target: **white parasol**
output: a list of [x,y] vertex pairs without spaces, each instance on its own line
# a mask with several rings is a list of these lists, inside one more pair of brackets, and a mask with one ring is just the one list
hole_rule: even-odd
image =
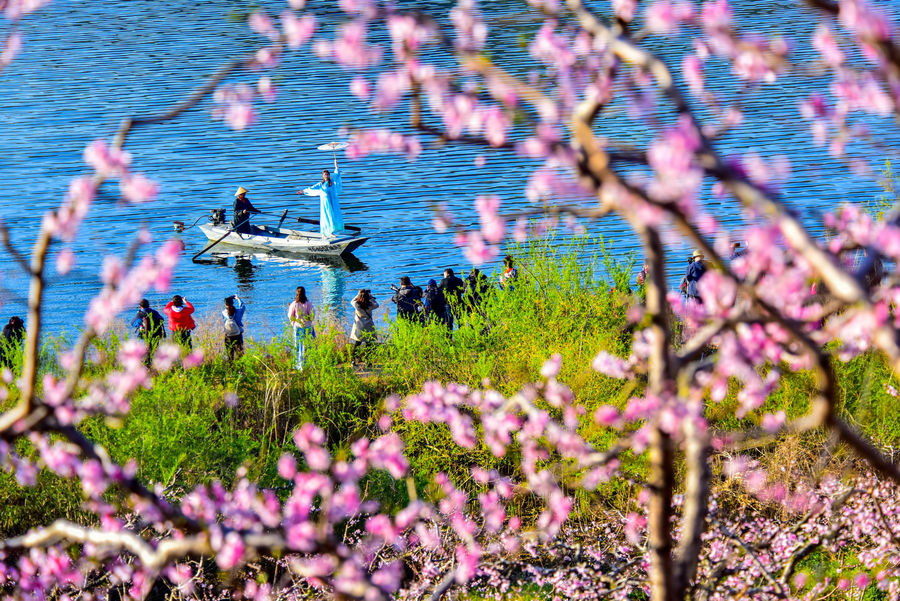
[[334,141],[332,142],[326,143],[318,146],[317,149],[324,151],[332,151],[336,162],[336,151],[346,148],[349,144],[342,142],[338,142]]

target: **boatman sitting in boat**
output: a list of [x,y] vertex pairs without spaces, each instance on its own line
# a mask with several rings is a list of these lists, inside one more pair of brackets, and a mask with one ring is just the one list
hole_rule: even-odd
[[318,196],[320,200],[320,230],[323,237],[334,237],[335,233],[343,230],[344,228],[339,201],[339,195],[342,190],[341,173],[335,156],[334,167],[334,180],[327,169],[322,171],[322,181],[310,187],[298,192],[298,194],[305,194],[311,196]]
[[250,223],[250,215],[254,213],[260,213],[246,197],[248,191],[244,188],[239,186],[235,194],[235,199],[233,209],[233,216],[232,225],[238,233],[253,234],[253,229]]

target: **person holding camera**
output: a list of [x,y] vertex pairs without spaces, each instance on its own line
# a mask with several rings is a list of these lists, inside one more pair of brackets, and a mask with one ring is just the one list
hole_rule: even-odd
[[173,338],[177,344],[189,349],[192,348],[191,333],[196,326],[192,316],[194,309],[193,305],[186,299],[179,295],[174,295],[172,299],[164,308],[164,312],[169,320],[169,328],[173,333]]
[[397,312],[398,318],[406,319],[412,321],[419,320],[422,309],[422,304],[423,292],[420,286],[414,286],[408,276],[404,276],[400,278],[400,289],[395,286],[390,286],[395,292],[391,300],[397,305]]
[[18,316],[13,316],[3,328],[0,334],[0,366],[7,368],[12,368],[14,363],[14,358],[23,341],[26,331],[23,320]]
[[376,330],[373,317],[373,311],[379,307],[379,304],[368,289],[361,289],[351,303],[354,310],[354,322],[350,334],[350,338],[353,343],[353,347],[351,353],[351,358],[355,359],[356,352],[359,346],[364,343],[370,345],[375,342],[376,334]]
[[165,338],[165,325],[164,318],[155,310],[151,308],[148,299],[142,299],[139,304],[139,308],[136,315],[131,324],[138,336],[143,339],[147,347],[147,357],[145,362],[149,365],[153,354],[157,348],[161,340]]

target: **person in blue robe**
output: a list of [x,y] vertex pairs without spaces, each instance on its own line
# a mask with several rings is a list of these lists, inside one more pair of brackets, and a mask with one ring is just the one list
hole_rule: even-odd
[[344,226],[339,201],[339,196],[342,190],[342,183],[341,172],[335,159],[334,178],[327,169],[322,171],[322,181],[299,192],[311,196],[318,196],[320,200],[320,232],[325,237],[333,237],[336,232],[342,232]]

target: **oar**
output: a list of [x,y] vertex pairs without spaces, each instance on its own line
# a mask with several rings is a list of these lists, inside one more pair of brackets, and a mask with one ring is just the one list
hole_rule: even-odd
[[208,251],[215,246],[224,239],[237,228],[249,221],[250,217],[249,216],[241,222],[235,225],[231,228],[217,240],[206,247],[192,257],[192,261],[196,260],[200,256]]

